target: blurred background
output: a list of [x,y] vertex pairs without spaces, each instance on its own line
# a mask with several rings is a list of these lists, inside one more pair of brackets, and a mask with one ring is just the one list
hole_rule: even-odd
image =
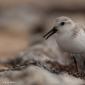
[[[68,69],[70,68],[73,69],[68,71],[72,71],[75,73],[77,70],[77,68],[76,68],[78,65],[78,69],[82,71],[81,72],[85,71],[85,57],[77,57],[77,65],[75,62],[69,55],[70,54],[65,54],[61,52],[56,43],[57,42],[51,42],[52,40],[48,39],[49,41],[50,42],[41,44],[44,41],[43,36],[48,30],[52,28],[55,23],[55,18],[61,16],[66,16],[72,18],[73,20],[82,24],[85,24],[85,0],[0,0],[0,63],[6,60],[6,62],[12,60],[8,58],[19,57],[23,58],[20,60],[14,59],[17,61],[12,62],[12,61],[6,65],[0,65],[0,70],[4,71],[2,70],[4,69],[9,71],[1,72],[0,73],[0,84],[6,85],[6,82],[11,85],[13,83],[9,83],[10,81],[14,81],[17,82],[16,85],[56,85],[56,83],[59,85],[63,85],[61,84],[68,85],[85,85],[80,83],[84,82],[79,80],[81,78],[76,78],[69,75],[61,75],[63,74],[57,75],[57,76],[53,74],[54,73],[46,70],[48,69],[43,69],[42,61],[43,62],[49,67],[49,62],[46,64],[46,61],[53,61],[53,68],[59,67],[62,68],[62,67],[60,66],[68,66],[63,68]],[[26,61],[27,64],[28,61],[29,64],[30,59],[36,60],[34,61],[34,65],[38,59],[41,63],[41,66],[27,65],[28,67],[23,70],[22,69],[19,71],[12,71],[7,68],[10,63],[13,65],[17,64],[21,64]],[[31,46],[31,50],[30,51],[26,50],[29,49]],[[54,66],[56,60],[58,63],[55,65]],[[70,66],[73,65],[75,67],[74,68]],[[5,81],[5,83],[1,82],[4,81]],[[74,72],[75,68],[76,70],[75,72]]]
[[66,16],[71,17],[76,21],[80,23],[85,24],[85,0],[0,0],[0,57],[8,57],[13,56],[26,49],[30,46],[30,44],[36,41],[37,39],[42,38],[43,34],[50,28],[53,26],[54,22],[56,17],[61,16]]

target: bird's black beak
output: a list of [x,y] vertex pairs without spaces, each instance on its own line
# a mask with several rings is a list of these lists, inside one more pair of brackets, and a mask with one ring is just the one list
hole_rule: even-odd
[[56,28],[58,28],[56,26],[54,27],[47,33],[43,36],[46,40],[47,39],[58,31]]

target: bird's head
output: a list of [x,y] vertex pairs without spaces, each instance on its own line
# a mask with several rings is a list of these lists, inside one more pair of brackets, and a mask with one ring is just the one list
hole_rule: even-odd
[[72,20],[68,17],[63,16],[61,17],[56,18],[55,26],[47,33],[44,35],[44,38],[47,39],[51,36],[56,33],[60,33],[63,34],[68,33],[74,28],[75,24],[73,20]]

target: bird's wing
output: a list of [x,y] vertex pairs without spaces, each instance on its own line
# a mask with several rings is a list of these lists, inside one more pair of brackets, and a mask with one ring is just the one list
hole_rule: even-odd
[[72,38],[76,38],[80,30],[80,28],[79,24],[76,24],[73,30],[71,31],[73,31]]

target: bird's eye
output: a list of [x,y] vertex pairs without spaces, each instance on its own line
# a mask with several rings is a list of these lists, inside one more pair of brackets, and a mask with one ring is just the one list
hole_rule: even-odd
[[63,26],[64,26],[65,22],[61,22],[60,25]]

